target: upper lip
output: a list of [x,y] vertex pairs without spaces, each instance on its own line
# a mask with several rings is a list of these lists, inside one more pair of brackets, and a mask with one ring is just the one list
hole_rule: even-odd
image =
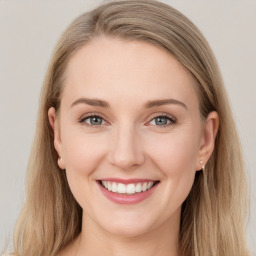
[[119,183],[126,184],[136,183],[149,182],[156,182],[160,180],[146,179],[128,179],[112,178],[105,178],[100,180],[101,181],[107,181]]

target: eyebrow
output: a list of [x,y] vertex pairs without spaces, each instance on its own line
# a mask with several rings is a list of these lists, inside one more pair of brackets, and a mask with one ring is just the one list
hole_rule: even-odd
[[186,109],[188,109],[186,105],[182,102],[175,99],[162,99],[164,100],[160,100],[148,101],[145,105],[146,108],[150,108],[159,106],[169,104],[177,104],[185,108]]
[[[110,106],[108,102],[98,99],[80,98],[78,99],[72,103],[71,107],[72,107],[79,104],[85,104],[89,105],[94,106],[105,108],[109,108]],[[149,101],[145,104],[145,108],[149,108],[156,107],[168,104],[176,104],[181,106],[185,108],[186,109],[188,109],[186,105],[182,102],[175,99],[164,99],[160,100],[157,100]]]
[[72,107],[79,104],[86,104],[88,105],[101,107],[105,108],[109,108],[109,104],[105,101],[98,99],[81,98],[78,99],[72,103],[71,107]]

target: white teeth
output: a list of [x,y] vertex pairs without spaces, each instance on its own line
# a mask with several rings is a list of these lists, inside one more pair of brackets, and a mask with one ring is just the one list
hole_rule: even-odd
[[128,184],[126,185],[122,183],[118,183],[109,181],[101,181],[102,185],[108,190],[116,193],[123,194],[132,194],[144,192],[153,187],[154,183],[152,181],[148,182],[139,183],[133,184],[134,183]]
[[117,185],[114,181],[112,184],[112,192],[117,192]]
[[147,189],[147,185],[148,185],[145,181],[142,186],[142,190],[144,193]]
[[134,194],[135,192],[135,185],[133,184],[129,184],[128,183],[127,187],[126,191],[127,189],[127,194]]
[[112,187],[111,182],[107,182],[107,189],[110,191],[112,191]]
[[147,186],[147,189],[149,189],[153,186],[153,182],[149,182]]
[[124,184],[120,183],[118,183],[117,190],[118,193],[123,193],[121,194],[126,193],[126,186]]
[[139,193],[142,191],[141,184],[139,182],[136,186],[135,190],[138,194]]

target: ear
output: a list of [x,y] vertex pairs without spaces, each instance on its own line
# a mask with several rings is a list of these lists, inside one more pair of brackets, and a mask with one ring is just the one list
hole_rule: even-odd
[[214,112],[210,112],[206,120],[203,125],[202,135],[201,139],[200,146],[196,168],[196,170],[201,170],[203,166],[205,166],[211,155],[214,149],[215,141],[219,126],[219,117],[217,111],[212,111]]
[[54,141],[54,146],[59,156],[58,160],[58,164],[61,169],[65,169],[65,166],[62,151],[62,145],[61,140],[59,123],[56,117],[56,113],[55,108],[51,107],[48,111],[48,116],[49,122],[53,131]]

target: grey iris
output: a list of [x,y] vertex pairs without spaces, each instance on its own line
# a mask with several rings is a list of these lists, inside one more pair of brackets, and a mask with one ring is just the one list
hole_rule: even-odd
[[90,121],[92,125],[101,125],[102,123],[102,118],[95,116],[94,117],[90,117]]
[[161,125],[166,125],[167,123],[167,118],[165,117],[159,117],[155,118],[155,123],[158,125],[163,126]]

